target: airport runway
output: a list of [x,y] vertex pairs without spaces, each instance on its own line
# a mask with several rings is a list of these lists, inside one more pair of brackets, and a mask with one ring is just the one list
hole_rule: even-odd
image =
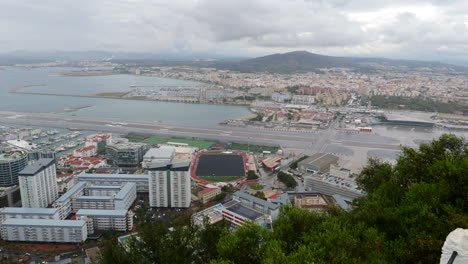
[[347,146],[363,147],[385,149],[397,149],[400,145],[382,144],[375,142],[334,141],[335,129],[321,130],[316,133],[305,133],[281,131],[270,131],[260,130],[253,128],[248,128],[224,126],[219,125],[210,127],[192,127],[179,125],[165,124],[155,121],[132,121],[112,119],[69,116],[46,113],[33,113],[4,111],[0,111],[0,123],[22,125],[87,130],[101,132],[108,132],[124,134],[132,132],[156,135],[190,137],[201,138],[255,144],[279,145],[283,147],[300,148],[310,151],[323,151],[325,145],[332,143]]

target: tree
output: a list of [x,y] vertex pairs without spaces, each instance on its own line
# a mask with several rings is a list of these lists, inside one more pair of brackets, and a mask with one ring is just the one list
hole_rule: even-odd
[[247,180],[253,180],[258,179],[258,175],[254,172],[256,171],[250,170],[249,170],[247,174]]

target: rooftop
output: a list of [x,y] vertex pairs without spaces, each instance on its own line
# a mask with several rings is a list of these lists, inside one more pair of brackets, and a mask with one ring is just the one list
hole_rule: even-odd
[[275,204],[272,203],[246,193],[239,191],[238,191],[234,193],[234,196],[246,200],[253,202],[253,203],[261,205],[268,208],[272,210],[275,210],[279,208],[279,205]]
[[80,197],[76,197],[75,199],[81,201],[91,200],[100,201],[110,201],[111,199],[111,197],[107,196],[78,196]]
[[115,199],[124,199],[128,194],[131,190],[136,190],[136,184],[131,182],[127,183],[126,183],[124,187],[119,191],[115,197]]
[[60,210],[57,208],[35,208],[15,207],[6,207],[2,209],[0,209],[0,215],[7,214],[21,214],[40,215],[54,215]]
[[23,158],[27,156],[27,152],[23,151],[16,151],[14,152],[4,153],[0,153],[0,163],[5,162],[9,162],[17,160]]
[[264,214],[244,206],[239,202],[238,202],[235,204],[225,209],[227,210],[242,216],[251,220],[254,221]]
[[2,226],[20,226],[33,227],[31,226],[40,227],[72,227],[76,228],[78,227],[82,227],[86,225],[86,221],[80,220],[60,220],[38,219],[27,219],[9,218],[2,223]]
[[93,179],[98,178],[104,178],[113,179],[117,178],[124,179],[136,179],[134,180],[141,179],[148,180],[148,177],[150,177],[146,174],[95,174],[83,173],[78,176],[78,178],[81,180]]
[[316,153],[302,161],[299,162],[299,164],[310,164],[318,167],[321,168],[328,165],[329,164],[334,163],[338,161],[338,157],[337,157],[334,155],[326,153]]
[[79,182],[76,184],[69,190],[55,201],[56,202],[65,202],[66,200],[71,198],[71,196],[72,196],[83,189],[87,184],[87,182]]
[[19,172],[19,175],[22,176],[32,176],[38,173],[46,168],[51,165],[55,163],[55,159],[49,158],[41,158],[34,163],[25,167],[22,171]]
[[161,159],[171,159],[175,153],[175,149],[173,148],[152,148],[148,150],[144,156],[144,159],[158,158]]
[[199,194],[204,194],[209,193],[216,190],[219,190],[219,188],[207,188],[209,189],[205,189],[199,192]]

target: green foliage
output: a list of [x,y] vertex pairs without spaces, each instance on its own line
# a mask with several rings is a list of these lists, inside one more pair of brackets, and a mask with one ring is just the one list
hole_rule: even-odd
[[255,171],[251,170],[249,170],[247,174],[247,180],[254,180],[259,178]]
[[279,180],[285,184],[288,188],[293,188],[297,186],[297,183],[292,175],[281,171],[277,173],[278,180]]
[[226,196],[226,193],[222,192],[220,194],[216,195],[213,199],[214,201],[218,201],[219,202],[223,200]]
[[233,231],[229,230],[224,222],[214,225],[205,224],[205,229],[201,229],[191,224],[187,219],[175,220],[172,233],[164,222],[153,224],[145,224],[138,228],[142,242],[132,241],[127,251],[118,246],[115,239],[109,240],[102,252],[102,263],[210,263],[215,264],[238,263],[263,263],[267,264],[286,263],[438,263],[442,246],[447,235],[456,228],[468,228],[468,219],[466,206],[468,189],[468,147],[465,141],[452,135],[444,135],[429,144],[422,145],[417,149],[405,148],[395,166],[372,159],[357,178],[358,185],[367,192],[367,196],[355,200],[355,210],[347,211],[332,207],[323,212],[315,212],[292,207],[283,207],[278,218],[273,224],[272,231],[250,223]]
[[300,158],[290,164],[289,167],[292,169],[297,169],[298,165],[298,163],[308,158],[310,156],[304,156]]
[[264,188],[264,186],[260,184],[256,183],[252,184],[249,186],[249,187],[254,190],[260,190]]

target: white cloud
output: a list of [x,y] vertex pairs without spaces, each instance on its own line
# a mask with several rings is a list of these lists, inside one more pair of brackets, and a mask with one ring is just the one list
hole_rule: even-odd
[[210,52],[241,55],[253,55],[302,49],[334,55],[348,55],[383,56],[440,59],[455,57],[468,59],[468,2],[461,0],[356,0],[352,1],[338,0],[175,0],[168,1],[136,0],[20,0],[2,0],[0,4],[0,51],[22,50],[103,50],[165,52],[171,51],[194,52]]

